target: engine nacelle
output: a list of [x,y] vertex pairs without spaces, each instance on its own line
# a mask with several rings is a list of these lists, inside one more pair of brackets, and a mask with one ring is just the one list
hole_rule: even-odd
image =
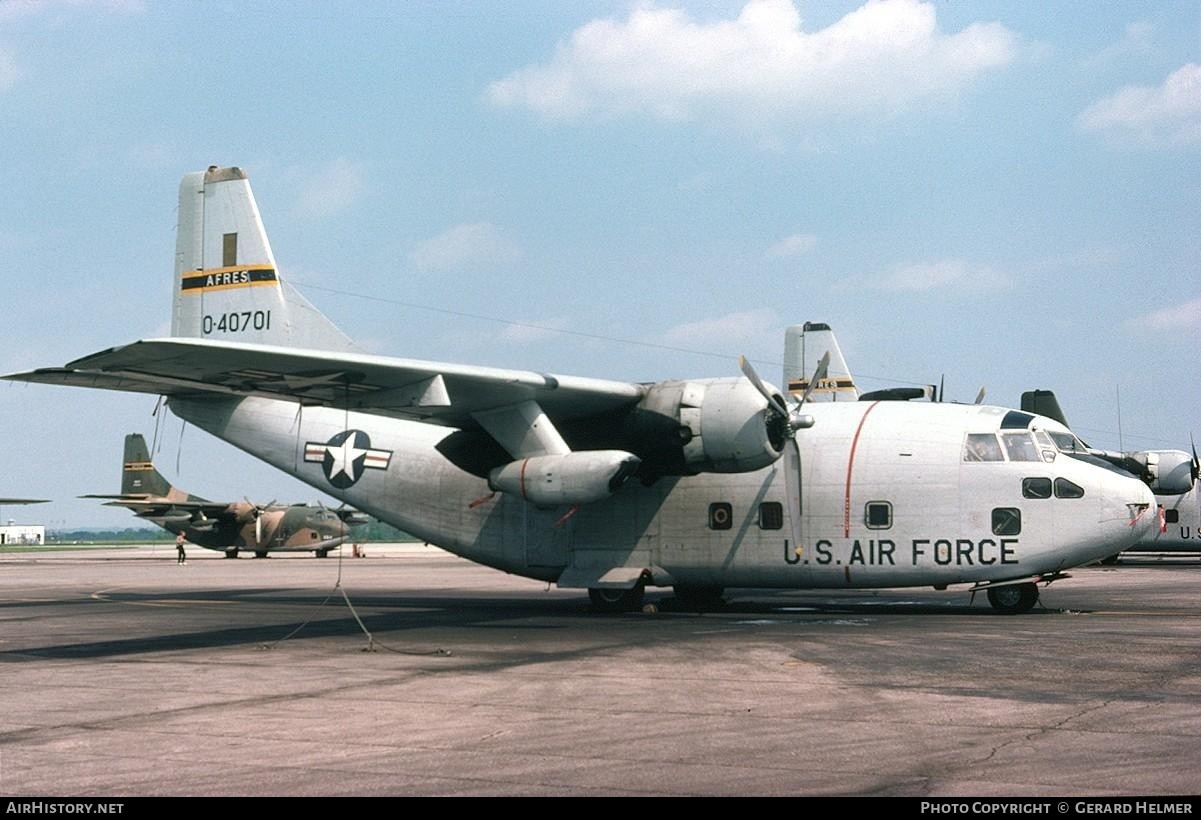
[[1179,495],[1187,492],[1193,488],[1192,457],[1188,452],[1176,450],[1152,450],[1127,453],[1127,457],[1139,464],[1143,471],[1144,477],[1153,493],[1165,495]]
[[748,472],[768,466],[781,457],[787,438],[787,420],[769,410],[765,399],[745,377],[688,381],[663,382],[650,387],[639,408],[643,415],[639,423],[639,452],[655,453],[653,466],[663,474],[730,473]]
[[596,451],[577,451],[559,455],[546,455],[517,460],[492,470],[488,477],[491,490],[513,494],[540,506],[589,503],[603,499],[614,493],[638,470],[641,460],[631,453],[618,450],[600,450]]

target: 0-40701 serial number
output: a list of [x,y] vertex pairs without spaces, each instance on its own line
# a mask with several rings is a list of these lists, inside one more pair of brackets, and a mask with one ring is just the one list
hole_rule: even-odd
[[271,310],[266,310],[233,312],[215,315],[205,314],[202,319],[202,332],[206,335],[216,332],[235,332],[251,330],[261,331],[270,329],[271,319]]

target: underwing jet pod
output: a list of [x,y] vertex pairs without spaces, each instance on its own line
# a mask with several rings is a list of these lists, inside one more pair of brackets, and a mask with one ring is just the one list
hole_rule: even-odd
[[[1146,483],[1155,495],[1159,519],[1143,539],[1127,548],[1125,552],[1201,552],[1201,463],[1194,443],[1190,451],[1164,449],[1116,452],[1092,448],[1082,443],[1077,457],[1098,458],[1137,477]],[[1034,390],[1025,392],[1021,396],[1022,409],[1046,414],[1066,424],[1066,419],[1052,390]],[[1116,554],[1106,559],[1105,563],[1114,563],[1118,559]]]
[[1047,433],[1067,428],[1047,418],[997,407],[879,401],[789,402],[745,364],[743,376],[636,383],[355,353],[346,336],[281,279],[246,176],[239,168],[214,168],[186,175],[181,183],[171,338],[144,340],[98,352],[60,367],[15,374],[10,379],[162,394],[175,414],[355,507],[452,553],[511,573],[588,591],[598,609],[637,607],[647,586],[672,586],[680,599],[705,600],[733,587],[836,588],[973,585],[1003,612],[1025,611],[1037,601],[1037,585],[1065,577],[1064,569],[1100,558],[1139,540],[1151,526],[1153,497],[1145,485],[1128,476],[1060,455]]
[[120,495],[88,494],[84,498],[107,499],[107,505],[125,507],[136,515],[173,533],[183,533],[188,541],[210,549],[223,551],[228,558],[236,558],[242,549],[252,551],[256,557],[266,557],[269,552],[312,552],[322,558],[348,538],[348,524],[363,523],[351,509],[331,510],[321,505],[258,505],[248,501],[212,502],[174,487],[153,465],[142,434],[128,434],[125,438]]

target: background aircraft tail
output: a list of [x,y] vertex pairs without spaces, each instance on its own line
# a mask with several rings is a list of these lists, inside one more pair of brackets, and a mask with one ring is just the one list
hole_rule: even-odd
[[186,174],[180,183],[172,335],[338,351],[355,351],[357,345],[291,286],[281,278],[245,172],[236,167],[219,168],[213,165],[208,170]]
[[808,322],[803,325],[789,327],[786,331],[783,379],[788,393],[797,399],[804,393],[821,357],[829,351],[830,357],[826,379],[822,379],[810,395],[809,401],[858,401],[859,392],[853,381],[833,332],[828,325],[823,323]]
[[154,497],[167,497],[173,489],[171,483],[157,471],[152,462],[144,437],[140,434],[128,434],[125,438],[121,490],[121,495],[148,495]]

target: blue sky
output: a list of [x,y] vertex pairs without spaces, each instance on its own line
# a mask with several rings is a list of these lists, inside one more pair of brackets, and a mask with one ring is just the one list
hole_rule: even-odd
[[[1074,427],[1096,446],[1118,447],[1118,408],[1126,447],[1185,447],[1199,427],[1201,306],[1201,6],[1192,2],[1125,3],[869,2],[530,2],[274,2],[0,1],[0,147],[5,179],[0,205],[0,270],[4,309],[2,372],[59,364],[109,346],[168,332],[178,178],[214,163],[248,170],[282,273],[371,352],[635,380],[736,374],[740,352],[778,383],[784,326],[812,319],[832,324],[861,386],[946,380],[948,396],[970,401],[984,384],[991,403],[1014,405],[1024,388],[1055,388]],[[82,492],[116,491],[122,434],[155,431],[154,397],[0,384],[6,474],[0,493],[50,496],[55,504],[2,514],[59,526],[127,524],[129,514],[73,499]],[[313,500],[316,492],[198,431],[164,419],[159,464],[185,487],[208,497]]]

